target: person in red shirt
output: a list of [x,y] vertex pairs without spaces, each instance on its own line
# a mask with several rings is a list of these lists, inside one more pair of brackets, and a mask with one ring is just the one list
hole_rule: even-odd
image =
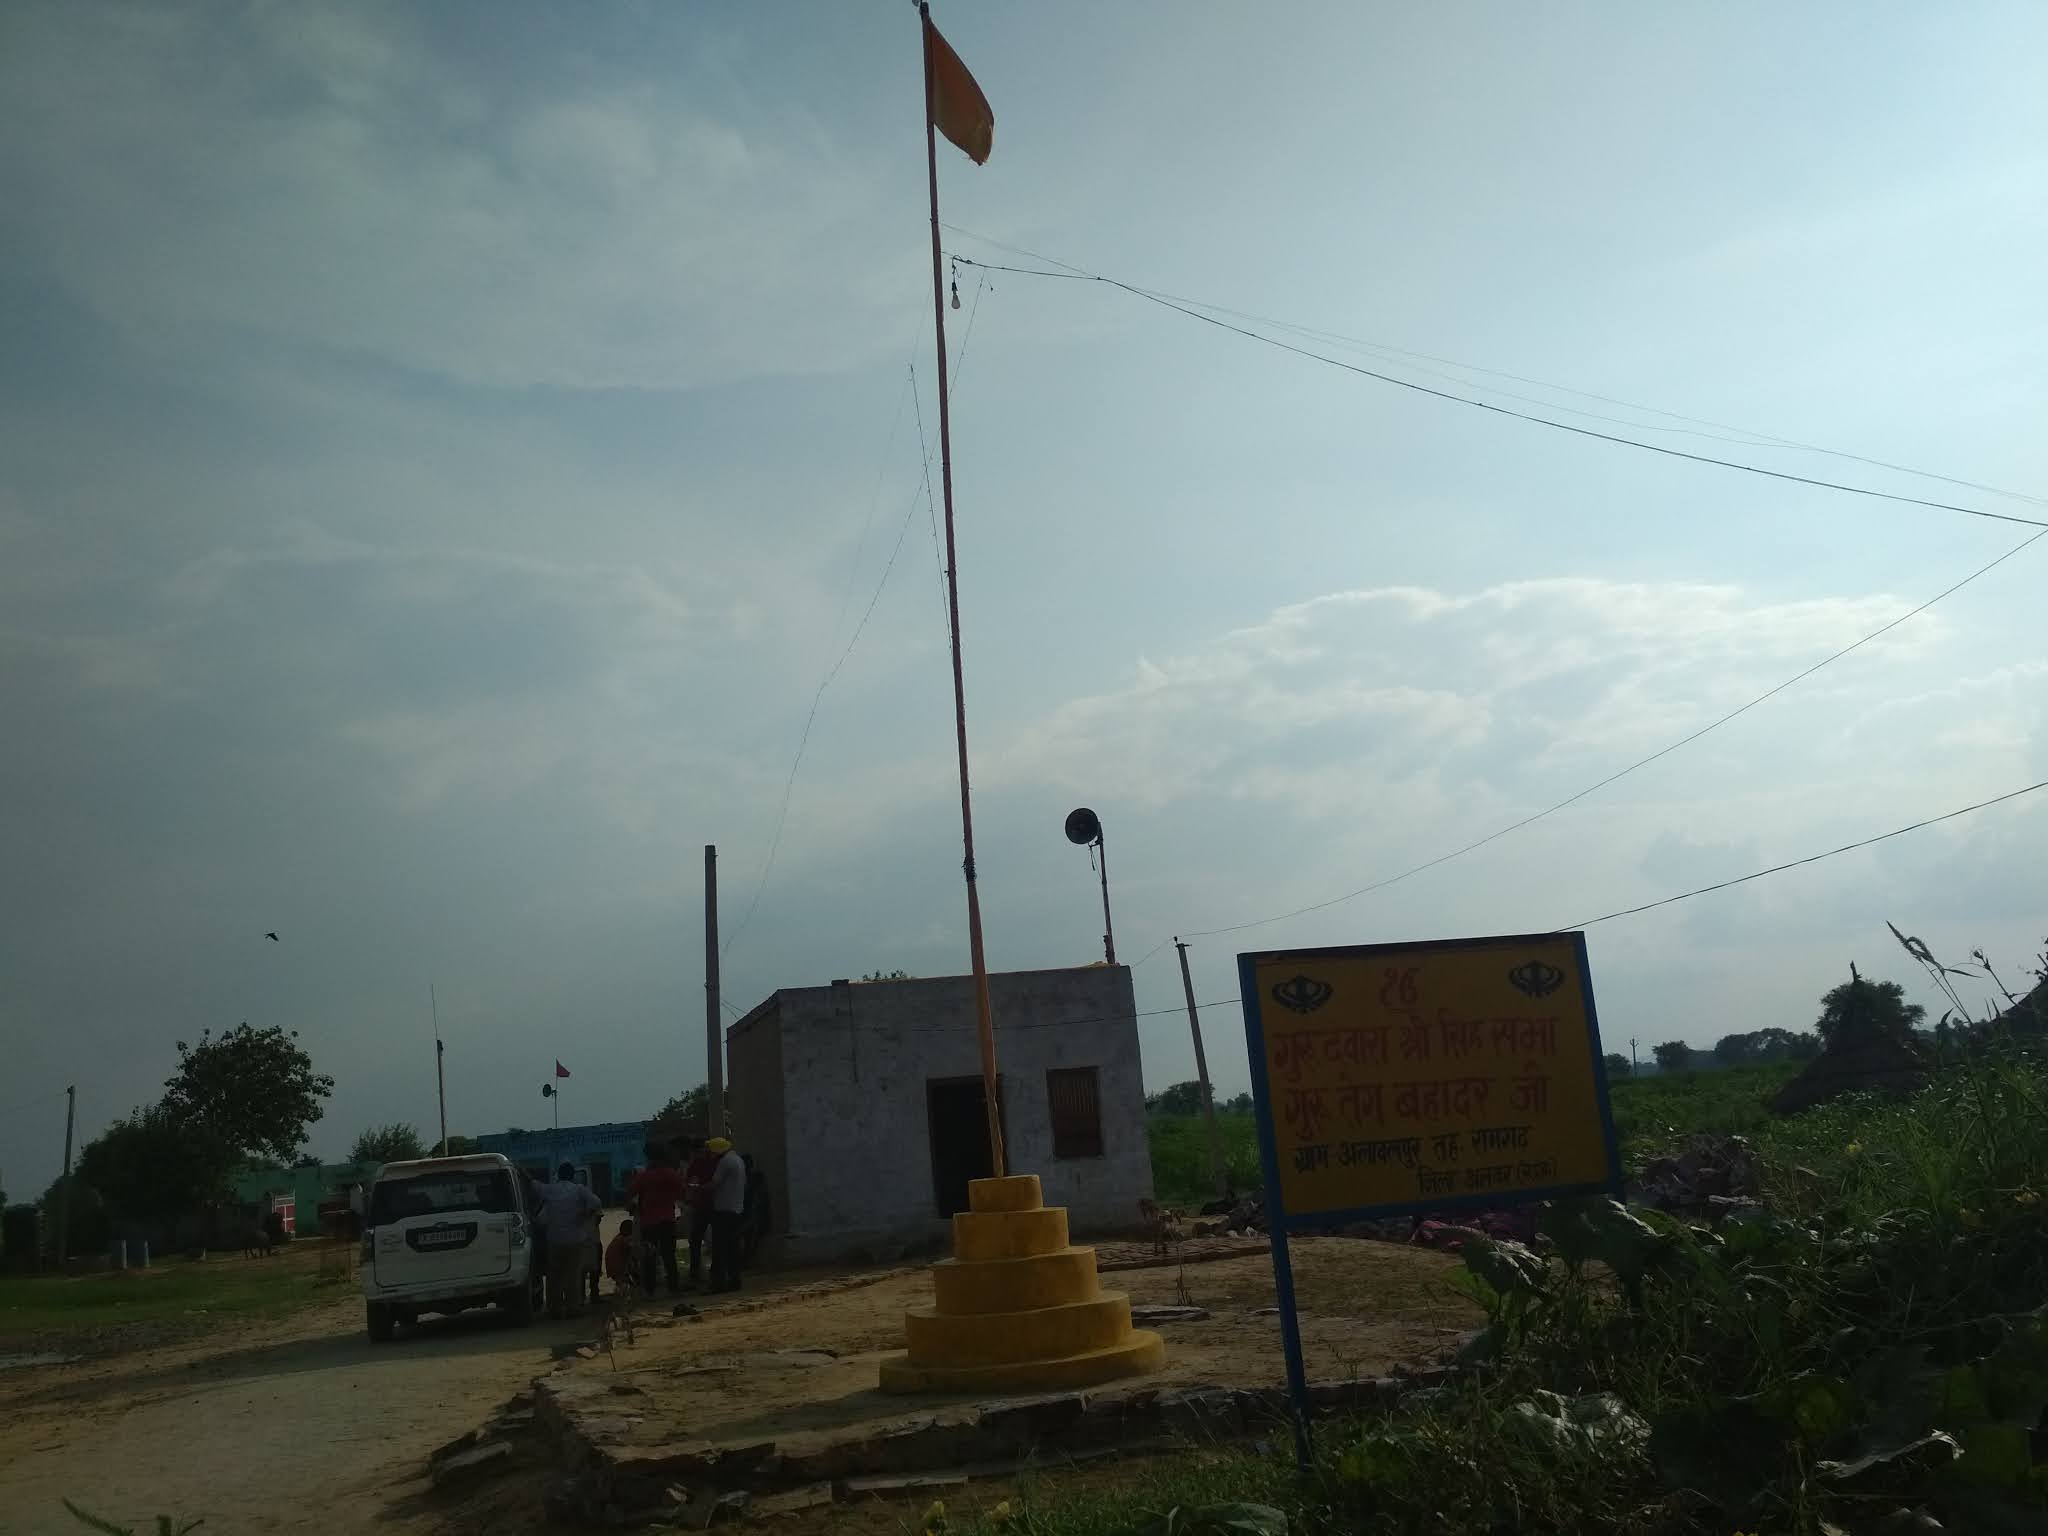
[[688,1244],[690,1284],[695,1287],[701,1284],[703,1249],[712,1224],[712,1179],[720,1157],[708,1151],[701,1140],[691,1143],[692,1156],[685,1173],[685,1199],[689,1212]]
[[625,1191],[634,1205],[641,1237],[643,1291],[653,1294],[658,1254],[668,1293],[679,1294],[682,1288],[678,1270],[676,1207],[685,1194],[685,1182],[666,1146],[651,1143],[645,1148],[649,1164],[628,1179]]

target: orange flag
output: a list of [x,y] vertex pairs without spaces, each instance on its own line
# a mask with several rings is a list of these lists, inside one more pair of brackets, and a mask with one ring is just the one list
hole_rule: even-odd
[[928,85],[928,116],[937,130],[978,164],[986,163],[992,148],[994,118],[991,106],[971,73],[925,14],[924,20]]

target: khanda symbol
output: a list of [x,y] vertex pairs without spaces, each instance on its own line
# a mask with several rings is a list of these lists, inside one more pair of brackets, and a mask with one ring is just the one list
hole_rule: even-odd
[[1327,982],[1298,974],[1294,977],[1271,988],[1271,996],[1283,1006],[1297,1013],[1306,1014],[1321,1008],[1333,994],[1333,987]]
[[1565,973],[1557,968],[1540,961],[1532,960],[1507,972],[1507,978],[1512,985],[1532,999],[1540,999],[1557,990],[1565,979]]

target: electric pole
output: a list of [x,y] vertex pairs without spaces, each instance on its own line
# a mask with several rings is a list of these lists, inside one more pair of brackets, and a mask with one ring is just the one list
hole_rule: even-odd
[[430,1006],[433,1015],[436,1051],[437,1093],[439,1112],[440,1142],[438,1155],[445,1157],[448,1151],[448,1135],[446,1126],[445,1083],[443,1062],[444,1046],[438,1030],[438,1009],[434,986],[430,982]]
[[715,845],[705,845],[705,955],[707,1086],[707,1138],[725,1134],[724,1092],[723,1079],[716,856]]
[[75,1112],[75,1085],[67,1087],[67,1111],[55,1238],[57,1267],[62,1272],[68,1253],[68,1225],[69,1181]]
[[1188,946],[1176,937],[1174,942],[1178,952],[1191,1031],[1203,1112],[1206,1121],[1212,1166],[1218,1197],[1227,1200],[1232,1196],[1218,1120],[1216,1116],[1198,1012],[1193,990],[1187,956]]

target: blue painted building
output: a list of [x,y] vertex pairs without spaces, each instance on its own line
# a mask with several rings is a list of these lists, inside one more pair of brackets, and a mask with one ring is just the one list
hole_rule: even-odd
[[479,1152],[500,1154],[539,1177],[550,1177],[563,1161],[574,1165],[593,1191],[609,1205],[619,1201],[626,1177],[646,1164],[647,1122],[633,1121],[494,1133],[476,1137]]

